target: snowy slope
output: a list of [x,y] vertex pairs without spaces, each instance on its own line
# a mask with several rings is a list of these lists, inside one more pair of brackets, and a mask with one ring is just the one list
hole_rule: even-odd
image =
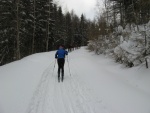
[[63,83],[57,83],[57,64],[53,74],[53,70],[55,62],[54,56],[55,52],[51,52],[35,54],[31,56],[25,58],[19,61],[14,62],[0,67],[0,113],[150,113],[150,74],[150,70],[143,67],[136,67],[129,69],[123,67],[122,65],[114,63],[112,60],[103,56],[98,56],[93,53],[89,53],[84,47],[79,50],[77,50],[69,54],[69,64],[71,71],[71,77],[69,72],[67,59],[65,65],[65,77]]

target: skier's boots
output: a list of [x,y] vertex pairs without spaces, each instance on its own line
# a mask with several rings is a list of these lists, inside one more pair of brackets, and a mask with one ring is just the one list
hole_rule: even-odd
[[60,77],[58,77],[58,82],[60,82]]
[[61,82],[62,81],[63,83],[64,75],[65,74],[62,74]]
[[58,73],[58,82],[60,82],[60,73]]

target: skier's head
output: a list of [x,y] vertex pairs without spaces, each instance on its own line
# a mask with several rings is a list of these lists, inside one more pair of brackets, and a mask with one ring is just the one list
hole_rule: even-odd
[[59,49],[63,49],[64,47],[65,46],[61,45],[60,44]]

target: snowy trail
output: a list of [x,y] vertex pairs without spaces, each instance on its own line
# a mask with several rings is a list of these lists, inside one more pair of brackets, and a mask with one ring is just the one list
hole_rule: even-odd
[[[95,113],[92,109],[91,106],[88,101],[90,101],[90,97],[91,97],[87,91],[86,92],[87,88],[84,87],[82,83],[80,83],[78,79],[74,77],[70,77],[70,75],[68,74],[66,75],[65,80],[63,83],[58,83],[57,78],[56,76],[52,76],[52,71],[48,69],[50,69],[50,67],[48,67],[43,74],[39,84],[36,91],[35,92],[28,109],[28,113],[50,113],[48,112],[55,113]],[[71,76],[75,76],[74,74]],[[56,72],[55,75],[57,74]],[[102,112],[105,113],[107,112]]]
[[[84,47],[69,54],[69,61],[70,71],[68,65],[67,58],[65,64],[65,71],[64,82],[58,83],[57,76],[57,65],[54,67],[55,62],[54,57],[55,52],[51,52],[52,54],[47,53],[34,55],[19,62],[21,64],[16,63],[9,65],[7,65],[0,69],[0,74],[2,71],[4,76],[0,79],[0,92],[4,87],[5,91],[0,93],[0,109],[0,113],[150,113],[150,93],[149,88],[150,84],[149,82],[150,78],[149,76],[150,70],[144,70],[145,74],[143,76],[143,71],[137,70],[139,68],[131,69],[126,69],[121,67],[121,65],[115,63],[111,60],[102,56],[98,56],[93,53],[89,53]],[[19,65],[15,68],[14,66],[10,75],[14,75],[11,79],[9,75],[7,70],[12,68],[12,65]],[[18,74],[18,67],[22,70],[22,74]],[[141,83],[141,73],[144,78]],[[22,68],[22,64],[27,64]],[[7,83],[9,79],[9,85]],[[52,72],[54,68],[54,73]],[[71,71],[71,76],[69,75]],[[17,93],[19,90],[19,94]],[[9,107],[10,109],[6,109]],[[8,103],[4,102],[7,101]]]
[[42,76],[36,90],[35,91],[30,103],[27,113],[38,113],[39,111],[42,112],[44,108],[43,108],[44,106],[47,94],[48,87],[50,78],[49,74],[52,70],[53,67],[52,66],[53,62],[49,64],[51,65],[46,69],[42,75]]
[[[103,104],[105,105],[103,106],[102,106],[96,103],[95,105],[91,105],[94,106],[98,106],[96,107],[95,107],[96,111],[95,113],[101,112],[99,111],[102,109],[107,109],[109,113],[143,113],[144,111],[147,113],[149,113],[150,111],[150,93],[147,93],[147,91],[144,91],[139,88],[128,83],[128,81],[126,81],[120,76],[126,76],[127,74],[131,75],[132,74],[138,74],[138,69],[133,71],[137,71],[137,73],[128,73],[124,70],[119,70],[120,72],[115,71],[119,68],[117,68],[113,66],[110,69],[109,65],[106,65],[108,61],[106,59],[103,61],[102,61],[97,58],[93,59],[93,56],[87,56],[87,51],[81,52],[79,58],[73,59],[71,63],[72,64],[77,68],[77,70],[80,80],[85,83],[88,88],[92,91],[92,95],[95,96],[90,100],[95,100],[94,104],[96,101],[95,97],[97,97],[98,97],[97,100]],[[77,62],[77,60],[79,60],[83,62],[81,63]],[[99,110],[100,107],[104,107],[100,109]],[[143,106],[144,103],[144,108]],[[85,69],[86,67],[86,71]]]
[[[89,90],[88,87],[84,86],[84,83],[81,82],[79,77],[81,77],[77,74],[77,70],[72,70],[72,76],[70,76],[70,75],[67,63],[65,66],[65,68],[67,73],[66,74],[63,82],[58,83],[57,76],[57,65],[53,77],[52,71],[54,64],[54,62],[52,62],[52,65],[51,65],[46,69],[42,75],[41,79],[37,88],[34,94],[28,109],[27,112],[28,113],[52,113],[97,113],[92,106],[92,96],[88,90]],[[100,105],[101,109],[98,110],[102,112],[103,113],[111,113],[106,110],[104,105],[100,103]],[[71,68],[73,69],[74,68],[75,69],[73,65]]]

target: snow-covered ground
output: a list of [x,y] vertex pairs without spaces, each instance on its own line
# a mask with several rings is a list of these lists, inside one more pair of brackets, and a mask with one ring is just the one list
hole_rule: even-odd
[[58,83],[57,78],[57,64],[54,70],[55,61],[54,56],[55,52],[40,53],[29,56],[19,61],[14,62],[0,67],[0,113],[150,113],[150,69],[147,69],[143,66],[136,67],[132,68],[126,68],[119,64],[114,63],[114,61],[101,55],[96,55],[89,52],[84,47],[71,53],[68,56],[71,75],[70,77],[67,59],[65,65],[65,75],[64,82]]

